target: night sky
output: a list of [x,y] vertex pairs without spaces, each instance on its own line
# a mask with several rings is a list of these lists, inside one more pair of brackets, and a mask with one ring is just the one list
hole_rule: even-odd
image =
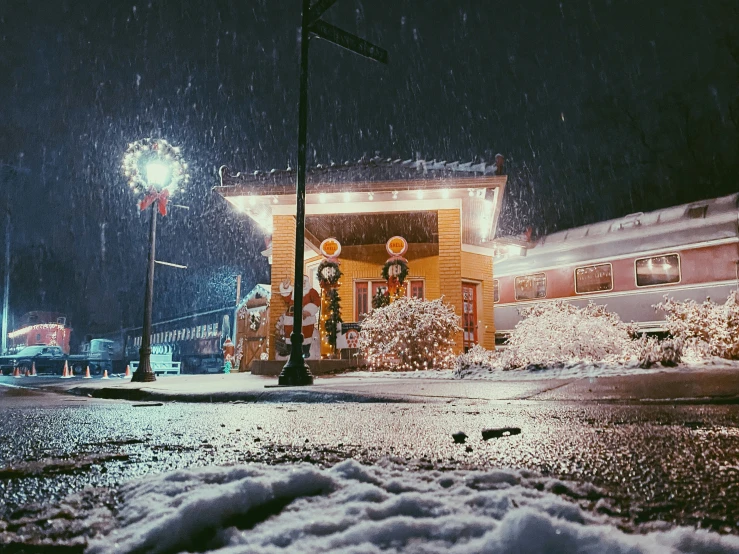
[[[381,66],[316,39],[311,45],[309,163],[341,162],[366,155],[491,162],[498,151],[505,154],[509,185],[498,235],[516,234],[531,226],[535,236],[572,226],[735,192],[739,168],[739,13],[736,2],[654,0],[531,1],[516,3],[488,0],[367,1],[340,0],[323,18],[389,50],[390,66]],[[13,220],[10,311],[16,316],[34,308],[66,312],[78,333],[103,331],[141,323],[148,228],[119,170],[126,144],[146,136],[160,137],[180,146],[192,169],[193,183],[179,201],[191,210],[175,210],[160,224],[157,259],[188,265],[187,271],[157,266],[155,319],[233,303],[235,274],[243,274],[245,291],[268,277],[262,232],[211,191],[222,163],[236,170],[267,169],[296,164],[299,0],[33,1],[0,0],[0,164],[1,204],[8,197]]]

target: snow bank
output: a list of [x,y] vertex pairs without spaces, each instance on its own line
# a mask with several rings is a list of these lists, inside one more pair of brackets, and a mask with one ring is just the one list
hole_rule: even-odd
[[[373,553],[430,552],[445,553],[502,552],[695,553],[739,553],[739,538],[684,528],[630,535],[618,530],[613,519],[584,510],[577,502],[592,503],[598,495],[594,488],[542,478],[525,471],[497,471],[411,472],[386,462],[370,468],[350,459],[326,470],[306,465],[268,467],[259,465],[203,468],[149,477],[123,486],[118,530],[90,542],[88,553],[131,552],[177,552],[192,551],[228,553],[323,552]],[[554,495],[550,490],[565,490],[569,497]]]

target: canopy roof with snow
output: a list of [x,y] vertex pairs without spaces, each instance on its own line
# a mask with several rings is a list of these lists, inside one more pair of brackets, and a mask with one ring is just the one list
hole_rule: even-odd
[[[343,244],[383,244],[389,236],[402,235],[411,243],[436,243],[436,209],[459,208],[462,213],[462,244],[476,252],[492,255],[492,240],[495,235],[507,178],[503,173],[503,156],[497,155],[495,164],[416,160],[385,159],[377,157],[339,164],[319,165],[309,168],[306,175],[306,240],[316,246],[327,237],[335,237]],[[221,184],[215,190],[261,226],[267,234],[272,234],[272,215],[295,215],[295,184],[297,172],[293,169],[233,173],[225,165],[219,171]],[[383,214],[382,218],[371,217],[376,214]]]

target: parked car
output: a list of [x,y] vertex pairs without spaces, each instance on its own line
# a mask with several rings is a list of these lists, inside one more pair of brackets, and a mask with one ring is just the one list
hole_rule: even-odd
[[67,359],[60,346],[51,346],[39,345],[37,346],[29,346],[12,355],[0,357],[0,372],[4,375],[12,375],[14,368],[17,367],[23,372],[31,369],[34,363],[36,368],[37,373],[49,373],[62,375],[64,364]]

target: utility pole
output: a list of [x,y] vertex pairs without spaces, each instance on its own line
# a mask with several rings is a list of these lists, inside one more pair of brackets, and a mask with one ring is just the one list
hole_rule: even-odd
[[[2,335],[0,343],[0,354],[5,354],[7,350],[8,322],[9,314],[9,299],[10,277],[11,268],[10,263],[11,229],[10,186],[5,179],[6,199],[6,218],[5,241],[4,278],[4,287],[1,331]],[[4,169],[11,170],[16,173],[29,173],[29,170],[25,168],[8,164],[0,163],[0,171]]]
[[4,273],[4,289],[2,319],[2,339],[0,349],[0,354],[4,355],[7,351],[8,320],[9,304],[10,267],[11,222],[9,200],[9,193],[7,193],[8,204],[6,210],[5,250]]
[[305,192],[308,103],[308,50],[311,34],[363,56],[385,64],[389,63],[387,51],[319,19],[338,0],[318,0],[312,7],[309,0],[302,0],[299,109],[298,142],[298,170],[296,188],[296,229],[294,283],[293,291],[294,299],[293,331],[291,335],[291,349],[290,356],[278,378],[279,386],[297,386],[313,384],[313,376],[303,356],[303,338],[301,321],[302,315],[305,214]]

